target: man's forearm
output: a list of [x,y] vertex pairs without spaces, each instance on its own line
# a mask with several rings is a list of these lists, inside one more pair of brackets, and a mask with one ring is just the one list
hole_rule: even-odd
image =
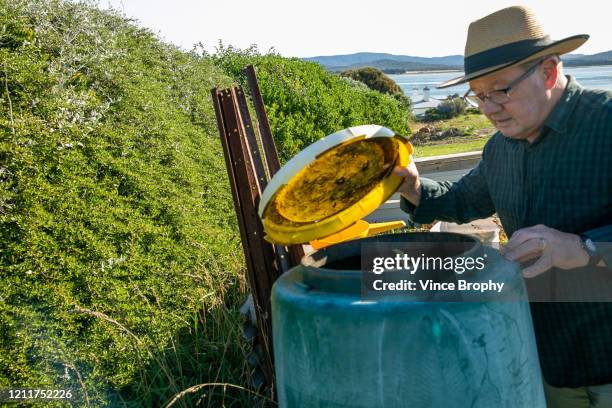
[[406,191],[404,192],[400,191],[401,196],[407,200],[409,202],[416,208],[419,206],[421,199],[421,192],[420,183],[419,181],[419,186],[416,190]]
[[414,222],[423,224],[432,222],[436,220],[463,223],[492,215],[495,211],[486,190],[477,188],[469,177],[465,177],[457,183],[447,182],[439,182],[425,178],[420,178],[420,187],[417,195],[408,197],[401,195],[400,208],[409,214]]

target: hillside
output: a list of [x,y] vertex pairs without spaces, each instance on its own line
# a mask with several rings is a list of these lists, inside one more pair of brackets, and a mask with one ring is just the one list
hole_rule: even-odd
[[[401,73],[407,71],[423,71],[453,69],[463,70],[463,55],[454,55],[439,57],[420,57],[379,53],[363,52],[353,54],[326,56],[320,56],[304,58],[307,61],[317,62],[324,66],[328,71],[336,72],[365,67],[371,67],[376,68],[386,73]],[[612,64],[612,50],[592,55],[578,54],[570,54],[562,57],[566,66],[608,65]]]
[[328,71],[337,72],[367,67],[377,68],[385,73],[395,74],[396,73],[403,73],[407,71],[418,71],[441,70],[449,70],[454,69],[461,70],[463,66],[452,66],[437,64],[428,64],[406,61],[399,61],[387,59],[383,60],[377,60],[366,63],[358,63],[347,66],[338,67],[334,66],[327,67]]
[[244,81],[239,70],[247,63],[255,63],[273,131],[283,160],[324,135],[351,125],[376,122],[407,134],[408,109],[398,100],[327,72],[317,64],[228,47],[214,54],[180,51],[116,13],[100,11],[88,5],[56,0],[16,0],[0,4],[0,241],[0,387],[72,388],[80,397],[79,406],[159,407],[179,392],[199,383],[227,383],[231,386],[211,386],[180,399],[176,406],[193,406],[201,398],[205,406],[254,406],[266,400],[247,389],[251,374],[245,362],[249,349],[242,337],[238,308],[246,294],[242,251],[210,96],[210,88]]
[[317,62],[326,67],[340,67],[361,66],[377,61],[386,61],[409,62],[418,64],[429,65],[454,66],[463,66],[463,55],[454,55],[439,57],[421,57],[402,55],[398,55],[383,53],[360,52],[362,53],[328,56],[319,56],[304,58],[307,61]]
[[564,64],[567,66],[578,66],[601,65],[612,65],[612,50],[608,51],[590,55],[581,55],[577,57],[566,60]]

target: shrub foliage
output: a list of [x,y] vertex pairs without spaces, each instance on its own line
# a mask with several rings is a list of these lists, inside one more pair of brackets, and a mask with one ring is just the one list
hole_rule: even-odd
[[372,67],[366,67],[357,69],[345,71],[341,73],[342,76],[349,77],[353,79],[364,83],[371,89],[373,89],[383,93],[389,94],[402,93],[401,88],[390,78],[381,71]]
[[299,152],[303,148],[326,135],[354,125],[371,123],[386,126],[401,134],[407,134],[410,111],[407,106],[393,96],[369,89],[331,74],[318,64],[294,58],[285,58],[272,52],[263,55],[258,52],[256,47],[240,50],[219,43],[216,54],[211,56],[217,65],[246,88],[246,83],[242,71],[246,65],[255,65],[271,127],[279,149],[281,160],[285,161]]
[[411,112],[411,103],[409,98],[404,93],[400,86],[383,72],[373,67],[366,67],[357,69],[344,71],[339,75],[364,83],[369,88],[385,94],[391,95],[403,105],[407,111]]
[[[244,360],[249,347],[241,340],[238,307],[246,292],[239,236],[210,97],[210,88],[244,81],[240,71],[248,62],[256,65],[274,136],[284,160],[318,138],[353,124],[377,123],[406,134],[408,112],[395,98],[361,87],[330,74],[316,64],[222,46],[215,55],[177,50],[115,12],[102,12],[89,5],[55,0],[0,0],[0,278],[0,386],[73,388],[91,405],[159,406],[184,389],[200,383],[225,382],[246,386],[250,377]],[[237,388],[206,388],[205,400],[252,407],[260,398]],[[185,406],[192,406],[202,393],[179,400]]]
[[460,115],[466,113],[468,107],[466,102],[462,98],[457,96],[453,96],[448,98],[440,103],[436,108],[428,109],[425,113],[425,121],[431,121],[449,119]]

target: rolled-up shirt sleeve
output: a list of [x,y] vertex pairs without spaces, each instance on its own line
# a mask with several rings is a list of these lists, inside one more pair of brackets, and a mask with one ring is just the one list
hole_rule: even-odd
[[433,222],[435,220],[455,222],[460,224],[474,220],[488,217],[496,212],[490,196],[484,173],[483,161],[457,182],[453,183],[448,181],[438,182],[421,176],[421,196],[420,205],[416,207],[402,196],[400,200],[400,208],[408,214],[413,222],[424,224]]

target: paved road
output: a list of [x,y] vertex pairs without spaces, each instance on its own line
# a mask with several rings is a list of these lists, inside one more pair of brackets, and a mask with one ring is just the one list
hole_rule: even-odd
[[423,177],[429,178],[438,181],[444,181],[446,180],[455,182],[459,180],[462,176],[468,173],[471,169],[462,169],[460,170],[456,170],[440,172],[428,174],[423,174]]

